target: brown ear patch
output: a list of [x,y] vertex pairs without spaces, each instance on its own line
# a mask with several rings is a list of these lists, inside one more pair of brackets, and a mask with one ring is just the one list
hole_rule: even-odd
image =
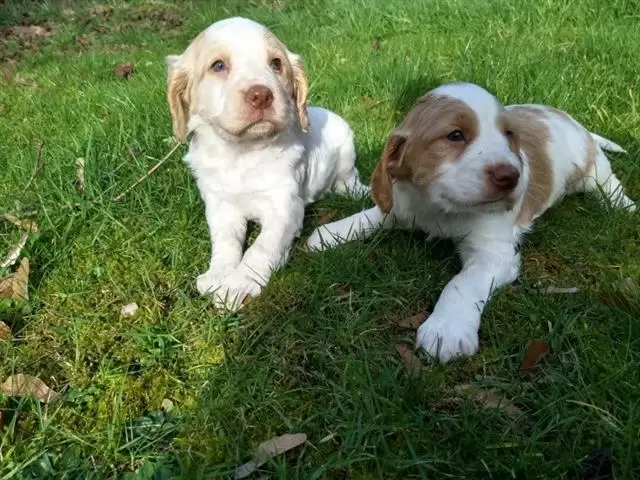
[[185,142],[187,134],[187,126],[189,118],[189,101],[188,97],[189,83],[189,76],[187,72],[180,70],[171,69],[169,73],[168,82],[168,88],[167,97],[172,118],[173,132],[176,139],[180,142]]
[[307,132],[309,127],[309,121],[307,108],[308,88],[308,80],[301,57],[291,54],[292,62],[293,90],[293,96],[296,102],[297,111],[301,127],[303,132]]
[[385,143],[384,149],[380,159],[372,175],[371,182],[371,188],[372,196],[376,204],[384,213],[388,213],[392,210],[393,204],[393,194],[392,179],[408,180],[410,176],[408,169],[404,164],[404,160],[406,145],[408,140],[406,134],[395,132],[390,135]]
[[530,225],[533,220],[545,207],[553,190],[553,174],[548,151],[550,133],[547,126],[544,122],[545,112],[541,110],[525,106],[516,106],[508,109],[505,114],[511,127],[516,131],[519,139],[520,148],[526,153],[528,159],[529,177],[520,211],[516,221],[518,225],[525,227]]

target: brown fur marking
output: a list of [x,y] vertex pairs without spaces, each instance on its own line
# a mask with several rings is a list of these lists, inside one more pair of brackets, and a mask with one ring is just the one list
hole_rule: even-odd
[[[462,155],[470,143],[477,138],[479,131],[477,114],[464,102],[447,96],[428,94],[418,100],[397,129],[387,140],[380,160],[372,176],[372,196],[381,210],[388,213],[393,205],[392,180],[409,181],[419,187],[427,187],[439,174],[440,166],[447,162],[453,162]],[[456,142],[447,139],[447,134],[459,129],[464,134],[465,140]]]
[[529,169],[529,178],[520,211],[516,223],[521,226],[529,226],[536,215],[540,213],[547,203],[553,190],[553,174],[550,160],[547,149],[550,138],[550,133],[547,126],[543,121],[545,114],[543,110],[522,106],[509,109],[506,114],[509,118],[509,122],[518,133],[521,149],[527,154]]

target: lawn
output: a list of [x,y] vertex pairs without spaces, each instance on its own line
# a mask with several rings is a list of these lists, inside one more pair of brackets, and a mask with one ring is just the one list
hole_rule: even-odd
[[[611,449],[616,479],[640,479],[640,304],[636,295],[640,269],[640,215],[612,210],[591,197],[567,199],[539,220],[525,243],[522,281],[500,291],[487,308],[481,330],[481,351],[475,358],[427,368],[408,376],[395,344],[414,341],[414,333],[397,328],[397,321],[430,309],[458,265],[451,243],[427,241],[421,233],[382,232],[370,240],[318,254],[305,253],[299,242],[287,267],[277,273],[262,295],[236,315],[221,315],[195,289],[195,276],[206,269],[210,251],[203,205],[182,158],[183,145],[156,172],[116,202],[111,201],[174,147],[166,98],[165,55],[181,52],[199,31],[220,17],[244,15],[268,25],[291,49],[304,57],[310,79],[310,102],[331,108],[347,119],[355,131],[361,176],[368,181],[387,134],[419,95],[444,81],[465,80],[485,85],[506,103],[543,102],[567,110],[586,126],[626,147],[630,154],[610,157],[630,197],[640,200],[640,49],[632,46],[640,20],[637,0],[512,1],[320,0],[189,1],[25,2],[6,0],[0,8],[0,213],[37,221],[38,231],[30,234],[21,255],[31,261],[27,302],[0,301],[0,318],[13,333],[0,342],[0,383],[17,372],[38,377],[59,394],[48,403],[0,394],[0,478],[229,478],[263,440],[286,433],[306,433],[308,442],[262,467],[271,477],[311,479],[434,478],[576,478],[583,458],[594,448]],[[329,211],[342,218],[372,203],[329,197],[308,209],[303,240]],[[533,375],[521,379],[518,366],[531,341],[546,340],[551,348]],[[0,256],[4,257],[25,231],[0,220]],[[85,189],[76,182],[77,158],[85,159]],[[116,76],[115,65],[133,63],[132,76]],[[484,388],[503,399],[499,405],[481,401]],[[120,314],[121,307],[134,301],[140,307],[132,317]],[[577,293],[544,293],[548,287],[579,288]],[[0,270],[0,276],[15,272],[14,266]],[[8,29],[18,25],[42,28]]]

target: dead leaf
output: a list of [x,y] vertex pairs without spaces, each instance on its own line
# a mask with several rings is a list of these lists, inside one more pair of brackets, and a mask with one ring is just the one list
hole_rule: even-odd
[[38,400],[46,404],[50,402],[55,397],[56,392],[50,388],[41,380],[33,376],[22,374],[17,374],[9,377],[0,387],[7,396],[12,397],[24,397],[32,395]]
[[480,405],[487,407],[501,410],[513,417],[518,417],[525,414],[522,410],[511,402],[502,392],[497,389],[491,388],[485,389],[473,384],[463,384],[455,387],[455,390],[458,394],[469,395]]
[[121,315],[130,317],[134,316],[137,311],[139,307],[138,306],[135,302],[131,303],[123,306],[120,311]]
[[400,356],[402,360],[405,371],[409,377],[413,377],[417,376],[425,370],[427,370],[425,366],[416,355],[413,349],[409,345],[402,343],[396,344],[396,349]]
[[348,299],[352,296],[353,292],[350,286],[346,285],[343,285],[338,287],[337,296],[336,294],[335,299],[339,301],[342,300]]
[[0,341],[2,341],[10,339],[12,335],[11,328],[5,323],[1,321],[0,322]]
[[121,78],[128,79],[132,76],[134,72],[134,68],[132,63],[127,63],[125,64],[118,64],[115,66],[114,73],[116,77]]
[[544,340],[534,340],[529,346],[525,354],[522,358],[520,365],[520,377],[523,378],[533,373],[533,372],[538,366],[540,359],[549,351],[550,347],[548,342]]
[[26,244],[28,237],[29,233],[27,232],[22,235],[22,236],[18,243],[11,249],[7,255],[0,264],[0,268],[6,268],[13,265],[19,257],[22,250]]
[[323,214],[320,218],[317,223],[318,226],[324,225],[332,221],[338,213],[339,212],[335,209],[334,209]]
[[4,278],[0,279],[0,297],[23,300],[28,300],[28,288],[29,266],[29,260],[25,256],[22,260],[16,272]]
[[269,461],[271,457],[282,454],[307,442],[307,435],[303,433],[297,434],[286,434],[269,440],[260,444],[252,459],[248,462],[236,468],[234,478],[239,479],[245,478],[252,474],[260,467]]
[[173,402],[169,399],[168,398],[164,398],[161,403],[161,409],[167,412],[171,411],[174,407],[174,406]]
[[27,230],[29,232],[34,233],[38,233],[38,227],[37,223],[33,220],[27,219],[21,220],[13,215],[8,213],[0,217],[8,222],[21,229]]
[[76,187],[79,191],[84,192],[85,188],[85,159],[81,157],[76,159]]
[[402,329],[411,330],[417,330],[422,323],[424,323],[428,317],[427,313],[418,313],[418,314],[411,316],[397,322],[397,326]]

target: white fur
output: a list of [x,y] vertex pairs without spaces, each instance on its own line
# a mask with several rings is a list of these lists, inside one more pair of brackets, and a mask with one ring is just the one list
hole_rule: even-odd
[[[210,233],[212,254],[208,270],[197,278],[197,289],[203,294],[213,292],[217,305],[233,310],[241,307],[245,296],[255,297],[268,282],[273,271],[286,262],[294,239],[299,235],[302,226],[305,206],[332,191],[342,194],[364,195],[369,189],[360,183],[355,165],[355,151],[352,131],[347,123],[337,115],[319,107],[309,107],[309,131],[303,134],[296,116],[295,99],[289,98],[270,67],[265,42],[265,27],[249,20],[234,17],[214,24],[206,30],[206,40],[223,47],[232,67],[224,82],[215,75],[206,76],[198,87],[198,101],[189,118],[188,130],[193,133],[185,160],[192,170],[205,205],[206,217]],[[232,135],[246,122],[238,112],[243,105],[242,92],[255,83],[267,86],[274,94],[272,116],[286,126],[283,130],[267,136],[261,135],[270,125],[250,127],[248,138]],[[243,253],[248,220],[261,224],[261,232],[253,244]],[[174,66],[181,59],[171,58],[167,62]]]
[[[446,363],[457,356],[473,356],[479,349],[478,331],[484,307],[496,289],[518,278],[520,265],[519,241],[530,225],[518,226],[516,221],[529,175],[526,155],[521,151],[522,165],[514,159],[504,139],[498,135],[495,125],[499,109],[493,96],[479,87],[468,83],[440,86],[435,92],[462,100],[477,113],[480,123],[480,135],[458,162],[466,168],[458,168],[451,177],[446,166],[442,169],[442,175],[422,192],[411,183],[396,181],[393,185],[394,204],[390,214],[386,215],[375,207],[338,221],[318,227],[307,241],[309,249],[322,250],[353,239],[369,236],[379,228],[420,228],[431,236],[457,239],[463,268],[444,288],[429,318],[417,330],[417,345],[434,358]],[[553,190],[545,209],[570,192],[565,191],[566,181],[576,165],[584,165],[589,133],[578,123],[543,106],[538,106],[545,111],[545,119],[551,134],[547,152],[552,162]],[[490,207],[459,206],[459,199],[482,201],[481,193],[474,189],[473,175],[479,175],[480,167],[494,162],[496,157],[520,168],[520,185],[515,192],[517,200],[513,209],[497,211]],[[636,206],[624,194],[601,148],[618,151],[623,149],[610,141],[593,134],[598,144],[596,165],[573,191],[603,191],[617,205],[633,210]],[[456,203],[447,202],[447,197],[456,199]]]

